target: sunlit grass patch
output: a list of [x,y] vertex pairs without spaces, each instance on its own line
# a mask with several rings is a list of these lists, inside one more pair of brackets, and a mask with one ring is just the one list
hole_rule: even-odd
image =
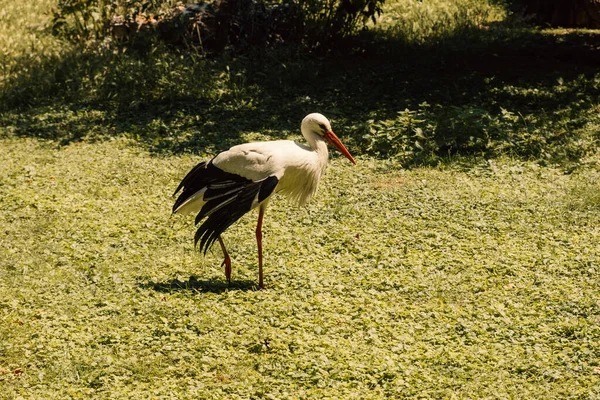
[[8,94],[5,89],[26,81],[25,77],[37,76],[36,88],[45,87],[52,85],[54,77],[43,68],[44,64],[60,60],[71,46],[56,38],[50,34],[48,26],[51,10],[57,2],[53,0],[41,0],[34,3],[11,1],[4,2],[0,11],[0,58],[0,95],[5,98]]
[[253,231],[256,215],[247,215],[224,235],[233,257],[233,286],[225,284],[218,247],[204,258],[194,249],[192,220],[170,216],[171,194],[178,180],[201,156],[153,157],[130,141],[118,140],[62,146],[25,139],[3,139],[0,163],[1,242],[0,275],[0,362],[3,396],[9,399],[25,391],[34,397],[59,398],[70,395],[144,398],[150,393],[174,397],[238,397],[315,398],[376,398],[521,396],[538,397],[552,391],[558,397],[593,395],[599,378],[596,372],[600,338],[596,300],[600,211],[596,202],[596,170],[564,174],[561,170],[510,160],[483,162],[465,160],[437,168],[400,169],[397,165],[360,157],[357,168],[335,157],[316,199],[306,208],[295,208],[279,197],[270,204],[265,221],[266,291],[256,291],[256,251]]
[[507,15],[506,9],[501,5],[485,0],[465,0],[449,2],[442,0],[425,1],[403,0],[393,0],[385,4],[383,13],[374,26],[377,30],[384,32],[387,36],[402,40],[411,45],[422,44],[430,44],[458,34],[467,29],[481,28],[495,22],[502,21]]

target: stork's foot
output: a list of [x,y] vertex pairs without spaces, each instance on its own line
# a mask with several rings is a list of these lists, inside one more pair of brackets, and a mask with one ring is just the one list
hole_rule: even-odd
[[223,263],[221,264],[222,268],[224,266],[224,270],[225,274],[228,284],[232,283],[231,282],[231,274],[232,270],[231,265],[231,260],[227,251],[224,243],[221,237],[222,236],[218,236],[218,240],[221,247],[223,253],[224,259]]
[[229,256],[230,255],[226,255],[221,265],[223,267],[224,265],[224,270],[225,274],[228,284],[232,283],[231,282],[231,275],[232,269],[231,264],[231,260]]

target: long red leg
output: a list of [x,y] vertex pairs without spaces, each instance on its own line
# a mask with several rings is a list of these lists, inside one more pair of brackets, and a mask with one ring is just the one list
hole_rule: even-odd
[[228,283],[231,283],[231,274],[232,270],[231,265],[231,260],[229,255],[227,251],[221,236],[219,236],[218,239],[219,242],[224,255],[224,260],[221,266],[224,266],[225,274]]
[[262,204],[259,209],[259,213],[258,220],[256,228],[256,236],[258,251],[259,276],[259,289],[264,289],[263,278],[263,267],[262,244],[262,226],[264,214],[265,210]]

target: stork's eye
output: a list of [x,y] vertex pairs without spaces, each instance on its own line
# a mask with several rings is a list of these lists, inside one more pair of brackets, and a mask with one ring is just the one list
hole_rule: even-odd
[[323,130],[326,130],[326,128],[324,124],[323,123],[319,123],[319,127]]

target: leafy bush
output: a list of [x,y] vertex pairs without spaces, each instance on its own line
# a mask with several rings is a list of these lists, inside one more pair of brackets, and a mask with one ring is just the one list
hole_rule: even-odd
[[201,3],[184,6],[179,3],[174,7],[164,0],[60,0],[53,21],[53,32],[78,43],[90,40],[126,44],[157,38],[171,44],[199,47],[203,50],[219,52],[229,45],[238,48],[249,45],[270,46],[282,42],[304,43],[309,46],[319,46],[354,34],[370,20],[374,22],[380,13],[384,0],[285,0],[275,3],[269,3],[264,0],[215,0],[210,3]]
[[372,120],[367,121],[369,133],[362,137],[364,147],[366,151],[380,156],[389,157],[393,157],[401,159],[410,159],[416,156],[427,157],[439,149],[435,140],[436,128],[430,109],[430,105],[426,103],[422,103],[417,110],[412,110],[406,109],[397,113],[397,117],[393,119],[376,121]]
[[126,16],[127,22],[140,28],[149,20],[153,22],[153,18],[148,16],[162,17],[167,11],[167,2],[163,0],[59,0],[57,7],[53,13],[52,29],[55,34],[76,42],[81,42],[93,39],[102,39],[114,33],[114,28],[119,26],[124,22],[118,16]]
[[[501,108],[495,113],[481,106],[472,104],[457,106],[430,105],[422,102],[416,110],[407,109],[398,112],[395,118],[367,121],[367,126],[361,130],[369,132],[362,136],[360,146],[367,152],[380,157],[394,158],[406,163],[430,163],[450,154],[480,154],[489,157],[501,154],[510,154],[522,157],[571,165],[582,161],[597,149],[597,140],[590,132],[600,126],[600,115],[596,113],[583,112],[569,109],[552,116],[537,112],[525,114]],[[576,118],[584,120],[586,124],[582,124]]]

